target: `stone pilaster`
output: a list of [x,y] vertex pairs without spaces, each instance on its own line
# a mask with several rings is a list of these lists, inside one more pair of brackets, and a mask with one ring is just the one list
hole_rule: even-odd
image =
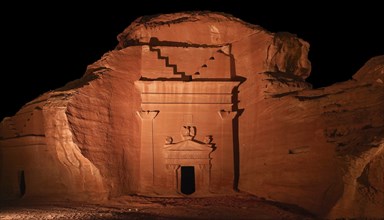
[[168,164],[166,165],[167,173],[167,184],[168,186],[172,186],[170,190],[171,192],[173,191],[178,192],[176,191],[180,191],[180,183],[177,181],[179,180],[177,171],[180,167],[180,165],[176,164]]
[[158,115],[159,111],[138,111],[137,114],[140,118],[142,123],[141,124],[141,138],[140,161],[140,179],[139,184],[140,182],[139,190],[141,193],[146,192],[153,192],[154,178],[154,154],[153,131],[153,121],[157,115]]
[[222,179],[220,188],[225,189],[234,189],[235,172],[234,159],[234,148],[233,143],[234,145],[233,136],[233,120],[238,113],[235,111],[225,111],[224,110],[217,112],[222,120],[221,125],[221,146],[218,146],[218,148],[221,148]]
[[199,193],[205,194],[209,193],[210,179],[210,164],[200,164],[196,167],[195,168],[196,172],[198,175],[196,177],[198,181],[196,181],[196,191]]

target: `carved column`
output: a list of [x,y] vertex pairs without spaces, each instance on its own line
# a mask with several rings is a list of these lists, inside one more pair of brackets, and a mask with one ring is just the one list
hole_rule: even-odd
[[223,110],[218,112],[221,119],[222,119],[221,128],[221,146],[217,146],[221,148],[222,156],[222,173],[221,186],[226,189],[234,189],[235,172],[234,159],[233,125],[233,120],[237,113],[236,111],[225,111]]
[[141,126],[141,138],[140,161],[140,165],[139,192],[152,192],[154,183],[154,154],[153,131],[153,122],[154,118],[158,115],[159,111],[138,111],[137,113],[141,120],[142,121]]

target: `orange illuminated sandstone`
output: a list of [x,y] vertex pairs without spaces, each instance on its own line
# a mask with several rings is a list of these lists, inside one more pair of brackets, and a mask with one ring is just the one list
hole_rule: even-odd
[[310,44],[289,33],[271,33],[258,26],[246,23],[229,15],[220,13],[196,12],[160,15],[139,18],[120,34],[117,47],[89,66],[83,77],[53,91],[48,92],[23,106],[14,116],[3,119],[0,126],[0,196],[5,199],[26,198],[43,198],[47,200],[101,200],[129,194],[139,194],[151,196],[209,196],[219,194],[232,194],[239,190],[271,200],[298,205],[321,217],[384,217],[384,176],[384,92],[383,88],[384,56],[372,58],[349,81],[314,90],[305,80],[309,75],[311,66],[307,56]]

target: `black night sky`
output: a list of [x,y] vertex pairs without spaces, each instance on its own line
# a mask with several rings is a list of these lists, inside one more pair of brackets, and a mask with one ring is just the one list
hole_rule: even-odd
[[17,1],[1,7],[1,47],[2,51],[1,66],[1,104],[0,120],[6,116],[11,116],[27,102],[32,100],[44,92],[63,86],[67,82],[81,77],[84,73],[87,66],[100,58],[104,53],[114,49],[117,44],[116,36],[135,19],[140,16],[185,11],[205,10],[229,13],[247,22],[259,25],[272,32],[290,32],[310,43],[309,59],[312,63],[312,74],[307,80],[316,88],[347,80],[371,57],[384,54],[383,12],[378,3],[370,3],[364,0],[364,5],[349,2],[342,6],[324,2],[318,3],[294,3],[288,0],[281,3],[274,1],[258,3],[258,1],[235,1],[229,2],[217,0],[195,1],[162,1],[144,1],[132,3],[134,1],[105,1],[101,3],[92,2],[85,6],[79,5],[87,3],[80,2],[71,4],[67,2],[51,1],[47,3],[22,3]]

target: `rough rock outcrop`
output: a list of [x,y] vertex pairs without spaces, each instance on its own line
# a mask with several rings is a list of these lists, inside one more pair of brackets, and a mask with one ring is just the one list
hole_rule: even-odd
[[[384,114],[384,97],[383,84],[376,82],[383,73],[384,56],[371,59],[358,73],[363,74],[372,81],[352,80],[316,90],[307,89],[294,92],[279,92],[281,87],[286,86],[286,81],[278,77],[271,80],[269,75],[263,73],[254,76],[254,82],[267,81],[259,90],[249,78],[240,88],[239,100],[245,100],[241,108],[246,109],[239,119],[240,131],[240,188],[257,195],[272,199],[300,205],[321,215],[327,215],[331,209],[331,217],[378,217],[384,214],[380,207],[383,203],[383,173],[382,158],[383,154]],[[267,90],[270,86],[274,87],[273,93]],[[242,93],[248,87],[250,92]],[[367,170],[371,170],[369,178]],[[361,72],[366,69],[371,71]]]
[[[314,90],[305,80],[310,74],[311,66],[307,56],[310,44],[289,33],[271,33],[258,26],[246,23],[227,14],[208,12],[189,12],[140,17],[119,35],[117,47],[89,66],[83,77],[53,91],[46,93],[23,106],[14,116],[4,118],[0,125],[0,195],[2,199],[29,198],[88,200],[100,200],[128,194],[168,195],[167,186],[175,186],[178,193],[183,192],[179,182],[185,166],[193,167],[196,177],[196,193],[234,193],[219,183],[271,200],[297,205],[319,216],[335,218],[346,217],[384,217],[384,176],[384,56],[372,58],[349,81]],[[190,133],[179,138],[180,124]],[[167,173],[179,175],[174,181],[161,174]]]

